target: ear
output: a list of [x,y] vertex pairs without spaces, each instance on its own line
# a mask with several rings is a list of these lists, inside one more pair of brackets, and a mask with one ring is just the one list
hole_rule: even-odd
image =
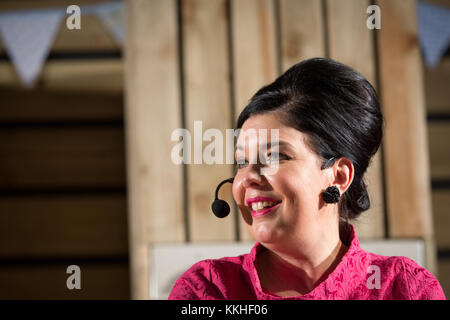
[[342,195],[350,186],[353,180],[354,176],[354,167],[352,162],[348,159],[344,157],[341,157],[334,163],[333,168],[334,180],[332,185],[337,186]]

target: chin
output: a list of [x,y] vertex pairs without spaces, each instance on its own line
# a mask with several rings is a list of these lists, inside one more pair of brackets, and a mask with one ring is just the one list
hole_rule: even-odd
[[279,234],[275,229],[273,225],[274,224],[269,221],[260,221],[262,222],[254,223],[251,227],[251,232],[256,241],[257,241],[261,243],[276,243],[279,238]]

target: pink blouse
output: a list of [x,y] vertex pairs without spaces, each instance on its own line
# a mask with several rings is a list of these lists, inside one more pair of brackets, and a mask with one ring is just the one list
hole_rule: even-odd
[[169,300],[214,299],[252,300],[256,299],[267,300],[283,299],[298,300],[329,300],[374,299],[408,299],[412,300],[447,299],[437,279],[427,270],[423,268],[409,258],[396,256],[383,256],[367,252],[361,249],[353,225],[349,239],[343,243],[350,244],[348,250],[334,270],[310,292],[304,295],[291,297],[281,297],[261,287],[256,267],[256,257],[259,252],[267,249],[257,242],[250,253],[234,257],[227,257],[200,261],[187,270],[176,282],[169,296]]

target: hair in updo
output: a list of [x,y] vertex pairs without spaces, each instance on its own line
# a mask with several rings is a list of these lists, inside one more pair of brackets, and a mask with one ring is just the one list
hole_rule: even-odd
[[241,128],[246,120],[253,115],[271,113],[280,114],[280,121],[306,134],[307,142],[311,149],[322,158],[322,169],[330,167],[341,157],[347,157],[354,165],[354,178],[349,188],[341,197],[339,204],[339,212],[341,219],[345,220],[357,218],[364,211],[370,208],[370,201],[363,178],[372,157],[377,151],[381,143],[383,127],[383,119],[377,95],[373,87],[362,75],[346,65],[327,58],[313,58],[301,62],[293,66],[272,83],[260,89],[251,99],[249,103],[241,113],[237,122],[237,128]]

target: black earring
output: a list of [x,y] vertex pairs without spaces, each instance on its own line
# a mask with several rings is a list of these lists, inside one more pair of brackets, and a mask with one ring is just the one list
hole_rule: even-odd
[[339,189],[335,186],[330,186],[322,193],[322,197],[325,202],[328,203],[335,203],[339,202],[340,197],[340,193]]

